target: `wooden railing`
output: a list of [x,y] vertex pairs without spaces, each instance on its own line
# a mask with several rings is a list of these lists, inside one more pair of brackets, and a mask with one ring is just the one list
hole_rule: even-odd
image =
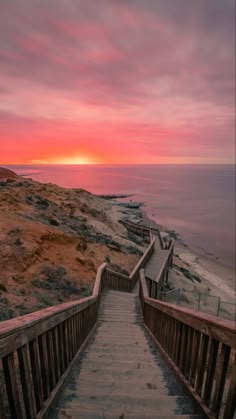
[[142,235],[143,237],[148,236],[151,234],[158,236],[160,243],[161,247],[163,250],[168,249],[172,246],[173,241],[175,240],[171,239],[167,242],[164,241],[159,229],[156,228],[151,226],[145,226],[128,221],[124,220],[120,220],[120,223],[124,226],[125,226],[127,230],[139,235]]
[[92,296],[78,301],[62,304],[24,316],[0,323],[0,392],[0,419],[10,416],[15,419],[32,418],[43,418],[76,360],[84,347],[96,324],[101,292],[104,288],[103,280],[106,264],[102,264],[98,270]]
[[141,235],[141,236],[145,237],[145,236],[149,237],[150,235],[150,228],[139,224],[134,223],[130,221],[122,220],[118,221],[129,231],[135,234]]
[[235,410],[236,384],[236,367],[235,348],[236,338],[234,322],[224,320],[208,315],[150,298],[143,269],[140,274],[140,295],[144,324],[154,339],[157,345],[172,368],[184,383],[187,389],[193,396],[201,407],[204,413],[210,418],[216,418],[233,419]]
[[173,263],[173,256],[174,242],[175,241],[171,240],[171,244],[168,250],[167,248],[166,254],[161,266],[159,268],[158,276],[154,279],[152,279],[148,277],[146,277],[146,281],[148,290],[148,293],[151,298],[157,299],[161,299],[161,296],[162,288],[167,284],[168,280],[169,271],[172,267]]
[[59,393],[61,387],[74,364],[80,355],[96,326],[101,293],[105,288],[123,291],[131,291],[139,277],[139,271],[145,264],[150,257],[153,251],[155,240],[150,234],[150,243],[146,250],[129,276],[123,275],[107,268],[106,264],[101,265],[98,269],[94,286],[92,296],[76,301],[62,304],[10,320],[1,322],[0,327],[0,419],[10,417],[16,419],[44,418],[50,407]]
[[151,234],[150,239],[150,243],[143,255],[138,262],[133,270],[129,276],[114,271],[108,268],[106,269],[104,277],[104,283],[106,287],[110,289],[123,291],[130,292],[133,288],[139,279],[139,272],[141,268],[143,268],[153,253],[155,243],[155,239]]

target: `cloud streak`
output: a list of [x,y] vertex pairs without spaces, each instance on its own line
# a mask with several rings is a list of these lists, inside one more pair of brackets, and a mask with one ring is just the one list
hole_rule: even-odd
[[[128,149],[132,150],[132,159],[139,162],[143,153],[144,162],[157,162],[165,158],[167,162],[175,157],[186,162],[186,158],[208,161],[230,161],[234,146],[233,114],[234,108],[234,4],[233,0],[175,0],[159,0],[135,1],[101,0],[95,8],[93,1],[42,0],[38,2],[31,0],[11,0],[11,2],[0,1],[0,104],[1,115],[0,161],[8,161],[7,144],[20,143],[23,151],[26,142],[29,149],[27,156],[22,153],[22,161],[30,160],[29,152],[36,143],[44,144],[44,159],[51,155],[46,139],[54,137],[55,126],[60,127],[59,141],[64,154],[75,152],[76,143],[75,134],[83,151],[96,156],[99,151],[106,157],[102,161],[123,161],[120,143],[125,142]],[[38,134],[30,137],[32,124],[37,127]],[[10,117],[14,122],[12,127],[7,123]],[[26,136],[17,134],[17,126]],[[71,146],[68,150],[68,142],[71,138]]]

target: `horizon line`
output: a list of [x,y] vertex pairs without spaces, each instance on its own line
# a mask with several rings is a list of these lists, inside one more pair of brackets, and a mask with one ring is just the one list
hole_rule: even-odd
[[207,165],[211,166],[216,165],[235,165],[235,162],[221,162],[207,163],[203,162],[201,163],[76,163],[72,164],[68,163],[0,163],[0,167],[7,166],[61,166],[139,166],[152,166],[163,165],[161,166],[170,165],[180,165],[178,166],[185,165],[193,165],[191,166]]

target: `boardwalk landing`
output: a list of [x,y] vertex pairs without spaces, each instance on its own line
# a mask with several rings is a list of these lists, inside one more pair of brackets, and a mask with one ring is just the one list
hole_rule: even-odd
[[84,354],[82,360],[75,365],[51,417],[55,419],[95,419],[116,418],[123,419],[130,418],[137,419],[158,418],[173,419],[179,417],[183,419],[192,418],[198,419],[202,418],[195,403],[185,394],[182,385],[175,378],[155,348],[150,338],[144,330],[139,299],[135,294],[113,291],[106,291],[103,296],[100,308],[98,327],[93,339]]
[[158,236],[154,235],[155,239],[154,251],[152,256],[147,263],[145,267],[145,275],[153,280],[157,278],[163,263],[164,262],[166,258],[167,250],[163,250],[161,247],[160,242]]

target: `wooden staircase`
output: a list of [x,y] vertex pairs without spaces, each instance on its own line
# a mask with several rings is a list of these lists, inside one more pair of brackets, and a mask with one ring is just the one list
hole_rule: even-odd
[[113,271],[104,263],[98,268],[92,295],[77,301],[65,303],[0,323],[0,419],[44,419],[54,418],[72,419],[113,418],[126,419],[182,418],[236,419],[236,343],[235,323],[159,300],[160,291],[167,281],[169,270],[172,266],[174,242],[164,243],[159,230],[125,222],[121,223],[132,232],[148,239],[149,245],[129,276]]
[[201,418],[198,407],[189,396],[187,396],[182,385],[178,382],[156,349],[151,339],[144,330],[140,304],[138,296],[129,293],[113,291],[106,291],[103,295],[100,307],[97,330],[83,356],[75,365],[61,395],[52,417],[60,419],[75,419],[84,418],[88,419],[103,418],[134,418],[138,419],[151,418]]

